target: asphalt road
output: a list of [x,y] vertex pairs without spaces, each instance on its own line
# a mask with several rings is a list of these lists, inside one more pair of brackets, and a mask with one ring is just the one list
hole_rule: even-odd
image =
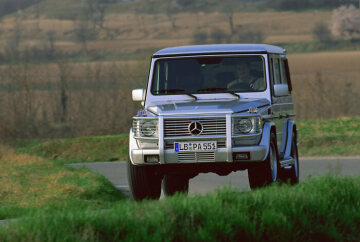
[[[300,159],[300,182],[301,182],[311,177],[326,174],[337,174],[343,176],[360,176],[360,157],[334,158],[330,157],[328,158],[304,158]],[[238,172],[234,172],[226,176],[219,176],[213,173],[201,174],[190,180],[189,189],[189,194],[205,194],[218,188],[226,186],[231,186],[241,190],[250,190],[248,179],[247,171],[240,171]],[[113,183],[115,187],[122,191],[126,195],[130,196],[127,179],[126,164],[125,162],[99,162],[97,163],[90,163],[72,164],[71,166],[76,167],[85,166],[94,171],[104,175],[106,177]]]

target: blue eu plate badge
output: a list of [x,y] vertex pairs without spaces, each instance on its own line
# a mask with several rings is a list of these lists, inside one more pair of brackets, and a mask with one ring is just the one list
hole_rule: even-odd
[[179,152],[179,143],[175,143],[175,152]]

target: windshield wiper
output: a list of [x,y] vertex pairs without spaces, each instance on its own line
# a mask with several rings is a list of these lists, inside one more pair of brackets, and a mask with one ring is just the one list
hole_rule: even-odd
[[196,96],[190,93],[184,93],[184,94],[189,96],[193,98],[195,102],[196,101],[199,99],[196,97]]
[[199,92],[212,91],[223,91],[228,89],[226,88],[221,88],[216,87],[212,88],[205,88],[196,90]]
[[161,89],[163,90],[158,90],[156,91],[158,95],[159,94],[162,93],[162,94],[167,93],[174,93],[186,91],[183,89]]
[[[223,88],[216,87],[212,88],[206,88],[196,90],[199,92],[213,91],[224,91],[224,93],[228,93],[236,97],[238,98],[236,99],[240,99],[240,95],[239,95],[234,92],[230,91],[229,92],[227,88]],[[220,93],[222,92],[218,92]]]
[[228,91],[225,93],[228,93],[236,97],[238,98],[236,99],[240,99],[240,95],[239,95],[234,92]]
[[194,99],[194,101],[198,100],[198,98],[194,95],[190,93],[181,93],[185,91],[184,89],[163,89],[161,90],[156,91],[157,93],[158,94],[163,93],[161,94],[168,93],[174,93],[184,95],[186,95]]

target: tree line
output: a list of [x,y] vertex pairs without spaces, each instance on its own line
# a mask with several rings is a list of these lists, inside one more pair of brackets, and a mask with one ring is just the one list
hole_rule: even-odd
[[0,0],[0,17],[2,17],[2,16],[16,12],[16,11],[24,9],[30,6],[38,3],[43,0]]
[[266,0],[266,5],[267,7],[282,11],[287,10],[296,10],[296,11],[300,10],[311,9],[316,8],[314,9],[323,8],[330,9],[339,7],[343,5],[355,5],[359,6],[360,5],[360,1],[358,0],[300,0],[302,1],[296,0]]

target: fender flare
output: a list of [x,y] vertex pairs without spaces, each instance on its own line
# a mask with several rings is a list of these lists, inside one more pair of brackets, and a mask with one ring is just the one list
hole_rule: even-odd
[[262,146],[266,147],[266,150],[265,155],[263,158],[264,161],[267,157],[270,149],[270,142],[271,132],[274,132],[276,136],[276,127],[274,122],[265,122],[263,127],[262,138],[260,142],[260,146]]
[[291,148],[293,136],[293,133],[295,133],[296,143],[297,145],[297,133],[296,124],[294,120],[288,120],[287,125],[287,131],[286,136],[287,136],[284,153],[284,159],[287,159],[291,157]]
[[133,161],[132,160],[132,155],[131,151],[135,149],[138,149],[138,147],[135,137],[134,139],[134,134],[132,130],[132,129],[131,127],[129,134],[129,156],[130,162],[134,165],[135,165]]

